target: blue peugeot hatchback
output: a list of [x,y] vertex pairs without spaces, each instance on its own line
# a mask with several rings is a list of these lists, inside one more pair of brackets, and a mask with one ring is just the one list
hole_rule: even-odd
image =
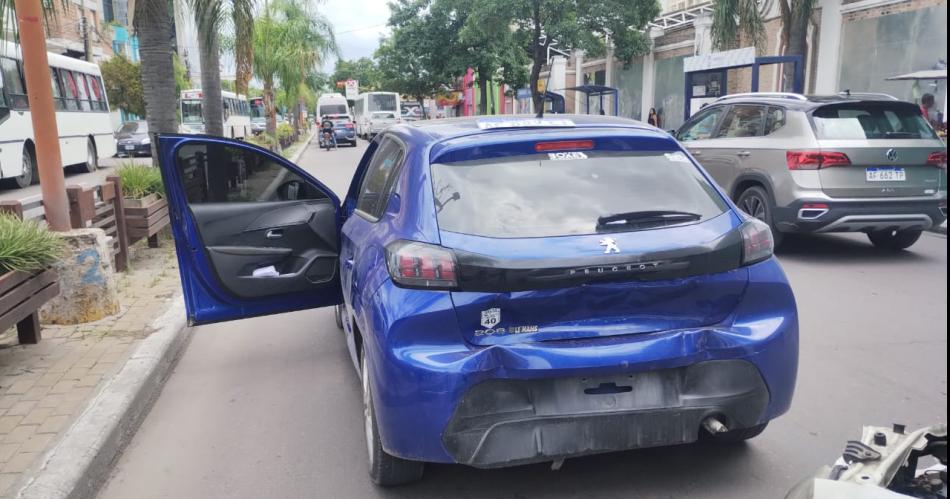
[[377,484],[391,485],[420,479],[424,462],[457,463],[484,468],[559,461],[574,456],[707,440],[732,443],[754,437],[790,406],[797,374],[798,322],[793,293],[775,257],[769,227],[739,211],[676,141],[662,131],[625,119],[563,115],[557,119],[491,118],[426,121],[392,127],[371,141],[342,203],[328,188],[289,161],[249,144],[210,137],[169,135],[160,137],[160,153],[189,321],[200,324],[335,305],[353,363],[361,377],[370,475]]

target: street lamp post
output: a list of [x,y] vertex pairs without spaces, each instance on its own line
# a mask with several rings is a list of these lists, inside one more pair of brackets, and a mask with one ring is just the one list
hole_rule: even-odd
[[34,135],[35,152],[46,221],[52,231],[67,231],[71,228],[68,213],[68,206],[55,112],[46,47],[41,0],[14,0],[18,25],[23,66]]

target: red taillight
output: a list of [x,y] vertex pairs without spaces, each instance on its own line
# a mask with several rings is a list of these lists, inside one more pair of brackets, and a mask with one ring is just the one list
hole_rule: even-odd
[[768,259],[772,256],[774,249],[774,242],[770,227],[765,223],[757,219],[749,218],[739,228],[743,243],[742,265],[749,265]]
[[349,129],[353,129],[354,127],[355,126],[351,123],[347,123],[346,125],[345,123],[345,128]]
[[788,169],[793,170],[814,170],[837,166],[846,166],[851,164],[849,157],[845,153],[839,152],[813,151],[787,151],[786,156]]
[[567,151],[588,150],[593,149],[593,140],[569,140],[567,141],[562,141],[540,142],[535,144],[535,148],[536,152],[546,152]]
[[386,247],[388,267],[391,277],[395,283],[406,287],[430,289],[451,289],[457,287],[457,267],[454,254],[451,250],[435,245],[425,243],[401,240],[390,244]]
[[946,149],[941,151],[936,151],[932,152],[928,155],[927,164],[933,166],[943,169],[947,169],[947,153]]

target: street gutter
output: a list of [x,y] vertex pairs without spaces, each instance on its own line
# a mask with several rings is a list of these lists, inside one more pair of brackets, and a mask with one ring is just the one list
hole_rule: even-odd
[[[179,295],[172,299],[171,305],[152,323],[153,333],[142,341],[115,376],[103,384],[76,419],[57,442],[26,475],[24,479],[14,488],[12,497],[19,499],[93,499],[109,477],[114,465],[146,416],[191,337],[192,328],[187,327],[183,295]],[[306,150],[315,134],[311,132],[289,160],[296,163]]]

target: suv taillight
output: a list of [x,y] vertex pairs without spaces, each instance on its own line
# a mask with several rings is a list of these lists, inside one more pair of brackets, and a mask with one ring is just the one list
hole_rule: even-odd
[[788,170],[814,170],[837,166],[847,166],[851,164],[849,157],[845,153],[839,152],[817,151],[787,151],[786,155]]
[[387,245],[386,254],[389,273],[395,283],[404,287],[424,289],[452,289],[457,287],[457,266],[454,253],[450,250],[436,245],[412,241],[400,240]]
[[943,169],[947,169],[947,153],[946,149],[941,151],[936,151],[929,153],[927,161],[927,165],[931,165]]
[[757,219],[749,218],[739,228],[742,238],[743,244],[742,265],[750,265],[767,259],[772,256],[774,248],[774,242],[770,227],[765,223]]

